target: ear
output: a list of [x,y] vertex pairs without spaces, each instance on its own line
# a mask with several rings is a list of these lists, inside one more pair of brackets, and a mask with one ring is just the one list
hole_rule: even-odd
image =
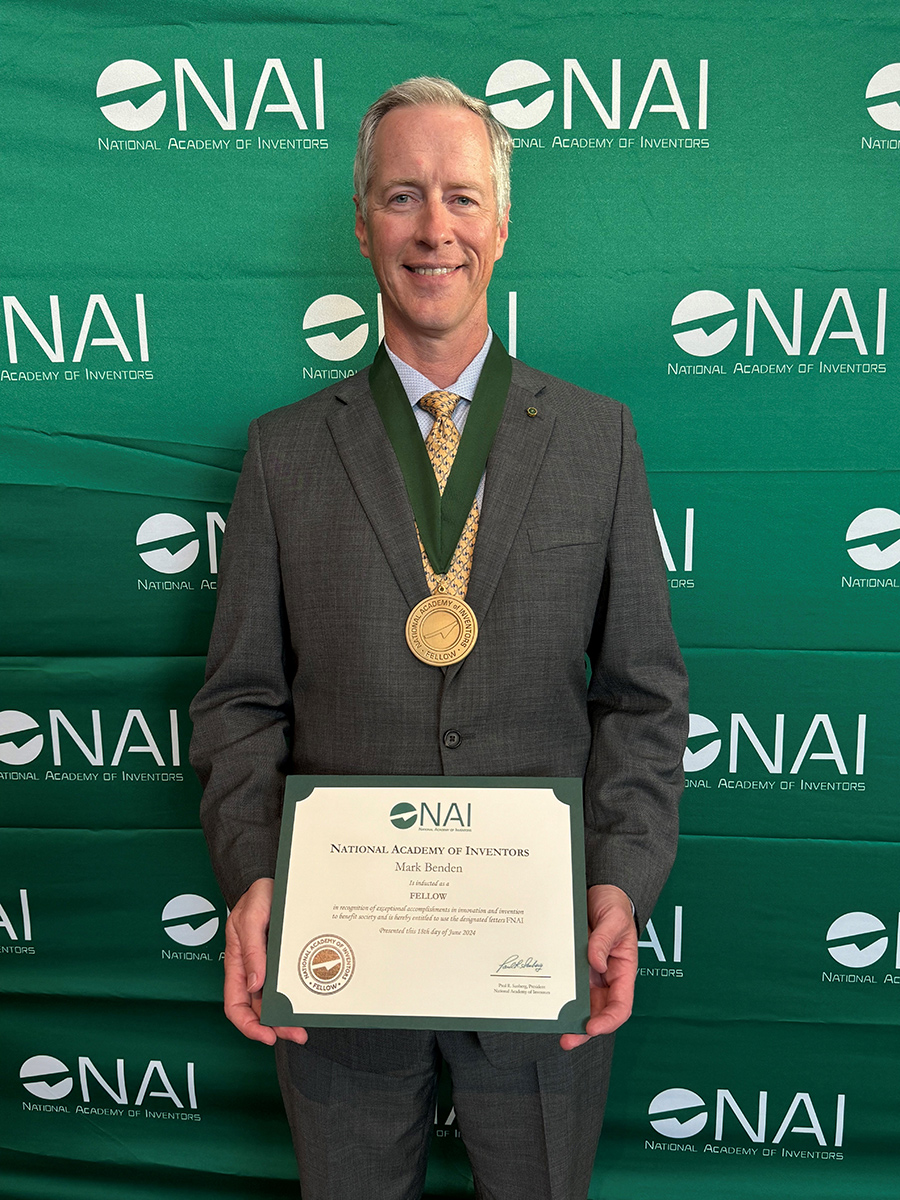
[[366,224],[361,212],[359,197],[356,195],[353,196],[356,211],[355,228],[355,234],[358,240],[361,252],[364,257],[369,258],[368,236]]
[[508,206],[498,228],[498,236],[495,257],[495,262],[502,257],[508,237],[510,206]]

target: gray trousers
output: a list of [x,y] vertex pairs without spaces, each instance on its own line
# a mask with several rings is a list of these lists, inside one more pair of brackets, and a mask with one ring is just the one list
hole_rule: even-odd
[[328,1054],[316,1051],[316,1030],[306,1047],[279,1040],[276,1050],[278,1073],[299,1167],[302,1200],[418,1200],[422,1196],[441,1059],[449,1066],[456,1119],[472,1166],[476,1196],[484,1200],[585,1200],[601,1128],[614,1038],[597,1038],[572,1052],[558,1051],[510,1070],[500,1070],[489,1064],[474,1033],[411,1031],[345,1031],[347,1052],[333,1054],[335,1031],[329,1031]]

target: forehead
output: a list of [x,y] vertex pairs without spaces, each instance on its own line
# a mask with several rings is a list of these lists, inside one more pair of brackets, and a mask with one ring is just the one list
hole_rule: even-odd
[[484,124],[478,115],[465,108],[433,105],[422,106],[405,106],[391,110],[381,121],[376,130],[373,147],[373,183],[400,176],[410,182],[414,178],[453,175],[458,177],[446,182],[469,183],[490,188],[491,159],[489,138]]

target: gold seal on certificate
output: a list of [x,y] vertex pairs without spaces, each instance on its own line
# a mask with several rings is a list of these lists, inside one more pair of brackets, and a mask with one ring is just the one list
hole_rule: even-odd
[[460,598],[444,594],[436,593],[419,603],[410,612],[406,625],[406,640],[411,651],[419,660],[428,665],[443,666],[452,664],[465,658],[475,645],[478,633],[477,619],[469,605]]
[[336,935],[322,935],[311,940],[304,948],[298,960],[298,973],[303,983],[312,991],[321,994],[329,994],[346,986],[353,974],[355,962],[352,949],[346,940]]

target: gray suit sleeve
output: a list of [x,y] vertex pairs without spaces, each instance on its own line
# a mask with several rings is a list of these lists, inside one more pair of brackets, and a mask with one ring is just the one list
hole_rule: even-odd
[[227,523],[218,584],[217,606],[206,671],[206,682],[190,707],[194,728],[190,758],[204,788],[201,817],[217,879],[228,904],[232,906],[255,879],[274,875],[285,775],[289,761],[288,740],[292,722],[286,619],[282,595],[278,543],[262,468],[258,423],[254,421],[249,430],[249,446]]
[[587,695],[593,741],[584,783],[588,883],[612,883],[622,888],[631,897],[640,928],[646,923],[674,859],[678,830],[677,809],[684,782],[682,760],[687,732],[687,679],[670,620],[669,591],[655,526],[642,457],[628,410],[623,408],[621,464],[604,581],[589,648],[592,673]]

